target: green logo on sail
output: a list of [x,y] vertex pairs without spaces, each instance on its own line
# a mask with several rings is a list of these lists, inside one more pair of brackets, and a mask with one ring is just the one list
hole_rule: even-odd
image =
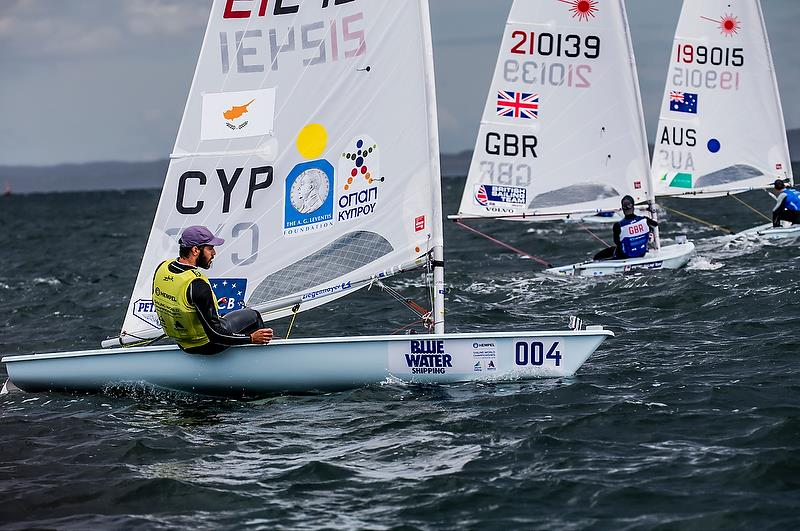
[[[692,189],[692,174],[686,173],[677,173],[670,182],[669,186],[675,188],[681,188]],[[668,174],[664,174],[661,178],[661,181],[666,182],[668,178]]]

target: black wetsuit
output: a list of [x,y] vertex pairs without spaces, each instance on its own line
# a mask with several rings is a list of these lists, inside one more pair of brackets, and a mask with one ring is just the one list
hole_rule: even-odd
[[[192,281],[187,289],[187,297],[188,303],[197,309],[201,323],[211,343],[199,347],[187,348],[186,352],[198,354],[215,354],[222,351],[231,346],[248,344],[252,342],[249,334],[265,326],[261,316],[256,310],[245,308],[231,312],[222,317],[219,316],[218,310],[214,303],[213,294],[207,282],[199,278]],[[192,266],[174,261],[168,265],[170,271],[177,274],[194,268]]]
[[774,227],[781,227],[781,221],[787,221],[793,224],[797,224],[800,223],[800,212],[788,209],[787,204],[788,198],[785,192],[782,192],[777,198],[777,202],[773,210],[773,214],[772,219]]

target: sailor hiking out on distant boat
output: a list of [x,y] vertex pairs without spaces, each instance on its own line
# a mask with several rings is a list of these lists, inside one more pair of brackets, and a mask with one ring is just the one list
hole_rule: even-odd
[[800,191],[786,187],[783,179],[777,179],[774,183],[774,189],[777,196],[777,200],[773,210],[773,227],[781,227],[781,221],[787,221],[793,224],[800,223]]
[[643,257],[647,253],[650,236],[650,228],[658,227],[658,223],[650,218],[636,215],[634,209],[634,200],[629,194],[622,198],[621,202],[624,218],[613,225],[613,238],[615,245],[602,250],[594,256],[594,260],[617,260]]
[[224,240],[215,236],[208,228],[201,226],[190,226],[182,232],[179,242],[179,259],[162,262],[158,267],[153,278],[152,298],[165,333],[176,341],[184,351],[197,354],[216,354],[233,345],[256,344],[267,344],[273,337],[272,328],[265,328],[260,312],[249,308],[243,308],[219,317],[219,302],[213,291],[209,280],[198,268],[209,269],[216,253],[214,246],[223,244]]

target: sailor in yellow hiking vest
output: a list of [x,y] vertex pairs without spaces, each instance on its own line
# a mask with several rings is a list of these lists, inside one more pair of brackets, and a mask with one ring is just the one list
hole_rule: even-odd
[[616,260],[643,257],[647,252],[650,235],[650,228],[658,227],[658,223],[648,217],[636,216],[634,206],[634,200],[629,194],[621,199],[621,205],[624,217],[621,221],[614,223],[612,230],[614,245],[599,252],[594,256],[594,260]]
[[247,307],[230,312],[223,317],[219,317],[219,303],[208,279],[199,269],[209,269],[216,253],[214,247],[223,244],[224,240],[215,236],[209,229],[203,226],[190,226],[182,232],[179,242],[179,258],[162,262],[156,270],[153,281],[152,299],[165,333],[177,342],[185,352],[197,354],[217,354],[230,346],[248,344],[268,344],[273,336],[273,329],[265,327],[260,313]]

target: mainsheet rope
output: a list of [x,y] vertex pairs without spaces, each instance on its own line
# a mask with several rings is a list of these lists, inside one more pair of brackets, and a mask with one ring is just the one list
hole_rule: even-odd
[[731,194],[730,197],[731,197],[739,202],[745,206],[749,209],[765,219],[769,221],[772,221],[772,219],[744,201],[736,195]]
[[611,246],[604,240],[592,232],[589,228],[582,224],[581,223],[581,227],[593,237],[599,241],[604,245],[609,248]]
[[676,210],[661,204],[660,207],[663,208],[669,212],[685,217],[688,219],[692,220],[720,231],[727,234],[733,234],[733,231],[725,227],[720,226],[693,216],[681,211]]
[[510,250],[525,258],[529,258],[549,268],[554,266],[552,264],[543,259],[525,252],[490,236],[474,228],[469,226],[458,220],[454,220],[455,223],[465,229],[481,236],[496,244],[497,245]]

